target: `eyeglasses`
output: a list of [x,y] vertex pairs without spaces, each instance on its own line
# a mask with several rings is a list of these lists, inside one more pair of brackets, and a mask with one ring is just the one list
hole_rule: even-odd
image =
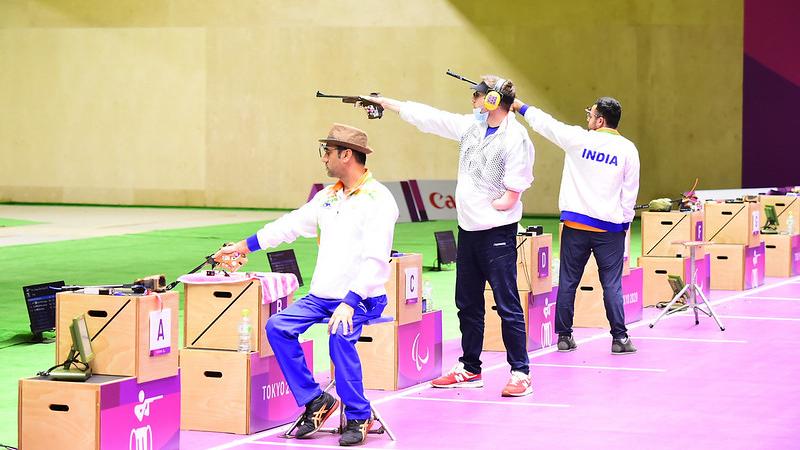
[[347,150],[347,148],[339,146],[328,146],[326,142],[321,142],[319,146],[319,155],[321,159],[324,155],[329,155],[331,151],[337,150],[341,151],[343,150]]
[[600,115],[596,114],[592,114],[591,107],[588,107],[583,110],[585,111],[587,120],[589,120],[593,117],[598,118],[596,117],[600,117]]
[[330,151],[334,150],[336,148],[334,147],[328,147],[326,143],[322,142],[321,142],[319,146],[319,154],[320,158],[322,158],[324,153],[324,155],[328,155]]

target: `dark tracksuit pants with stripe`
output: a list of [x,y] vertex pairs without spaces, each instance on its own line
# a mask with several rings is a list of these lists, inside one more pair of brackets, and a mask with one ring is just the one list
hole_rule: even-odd
[[526,346],[526,334],[524,316],[517,287],[516,277],[517,271],[516,222],[482,231],[465,231],[459,227],[457,255],[456,302],[462,338],[463,357],[458,358],[468,372],[481,373],[481,364],[480,355],[483,347],[485,310],[484,290],[487,280],[491,286],[501,323],[502,338],[507,350],[507,360],[513,371],[529,373],[529,361]]

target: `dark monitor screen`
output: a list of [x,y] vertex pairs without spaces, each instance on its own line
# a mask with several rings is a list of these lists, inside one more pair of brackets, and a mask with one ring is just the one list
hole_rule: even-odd
[[456,242],[452,230],[442,231],[434,232],[437,248],[438,259],[440,264],[448,264],[456,262],[457,252]]
[[269,265],[272,272],[285,273],[293,273],[296,277],[300,287],[304,285],[303,281],[295,255],[294,250],[290,249],[286,250],[272,252],[268,252],[267,255]]
[[35,334],[55,329],[55,313],[56,309],[55,298],[58,289],[65,285],[65,281],[57,281],[27,286],[22,287],[30,320],[31,332]]

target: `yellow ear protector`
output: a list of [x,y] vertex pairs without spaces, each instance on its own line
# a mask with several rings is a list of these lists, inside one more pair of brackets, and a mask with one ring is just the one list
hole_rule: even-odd
[[503,97],[501,93],[503,88],[507,82],[507,80],[500,78],[498,78],[495,83],[493,88],[488,92],[484,98],[484,108],[488,111],[492,111],[498,108]]

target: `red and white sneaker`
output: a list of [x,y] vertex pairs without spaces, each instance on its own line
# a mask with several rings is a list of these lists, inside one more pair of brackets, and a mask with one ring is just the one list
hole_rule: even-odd
[[533,390],[531,384],[530,375],[515,371],[511,371],[511,378],[501,393],[503,397],[519,397],[531,394]]
[[438,388],[479,388],[484,386],[481,374],[474,374],[464,369],[463,363],[459,362],[452,368],[450,372],[442,376],[431,381],[431,386]]

